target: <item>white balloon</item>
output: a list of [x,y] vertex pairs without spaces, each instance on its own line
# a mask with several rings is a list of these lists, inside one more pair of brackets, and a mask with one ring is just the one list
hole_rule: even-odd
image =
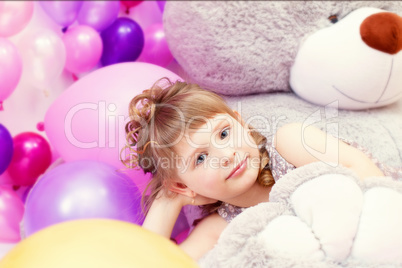
[[0,260],[12,249],[18,244],[16,243],[0,243]]
[[19,47],[20,49],[23,62],[23,76],[35,86],[41,88],[45,87],[52,81],[58,78],[61,74],[64,68],[66,59],[66,51],[63,43],[60,37],[54,32],[48,29],[37,29],[34,31],[26,34],[20,41]]

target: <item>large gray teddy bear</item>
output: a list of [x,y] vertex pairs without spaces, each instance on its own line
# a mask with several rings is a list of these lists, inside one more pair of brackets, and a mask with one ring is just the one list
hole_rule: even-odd
[[[240,112],[243,118],[270,139],[279,126],[292,122],[303,122],[303,127],[314,125],[363,149],[384,169],[391,180],[402,178],[402,88],[402,20],[402,2],[396,1],[167,1],[164,13],[164,23],[166,38],[173,55],[184,71],[183,78],[224,95],[230,106]],[[247,254],[246,247],[252,248],[254,239],[247,231],[241,231],[253,214],[266,206],[278,206],[274,203],[260,205],[244,212],[230,224],[215,248],[199,263],[203,266],[236,267],[240,254]],[[317,165],[312,165],[293,175],[319,173],[323,175],[338,173],[330,170],[324,171]],[[297,215],[296,210],[284,202],[283,212],[263,218],[269,224],[276,216]],[[275,254],[277,262],[271,263],[273,267],[295,267],[297,263],[293,258],[286,260]],[[322,267],[324,263],[339,266],[327,257],[308,262],[303,267]],[[371,188],[370,182],[358,186],[363,195]],[[302,176],[305,180],[319,182],[321,176]],[[280,186],[294,180],[288,176],[274,191],[281,192]],[[346,267],[355,267],[353,260],[347,259]],[[352,175],[345,179],[345,183],[356,182]],[[402,188],[395,180],[394,189],[398,188],[399,195]],[[258,267],[250,260],[245,267]],[[374,178],[371,185],[382,186]],[[290,198],[271,200],[279,203]],[[394,183],[386,181],[384,188]],[[265,228],[258,225],[257,233]],[[294,194],[300,191],[293,187]]]
[[[322,105],[338,99],[340,108],[353,109],[362,109],[383,106],[394,102],[402,96],[402,88],[397,86],[402,80],[398,74],[402,74],[402,53],[397,53],[401,49],[402,37],[402,18],[389,13],[383,16],[384,11],[402,14],[402,3],[395,1],[201,1],[177,2],[173,1],[167,3],[164,15],[164,24],[168,43],[176,59],[188,74],[188,78],[207,88],[226,95],[247,95],[255,93],[280,91],[287,92],[293,90],[304,99]],[[386,49],[383,45],[397,46],[396,51]],[[370,7],[371,9],[355,12],[362,7]],[[383,13],[375,17],[373,13]]]

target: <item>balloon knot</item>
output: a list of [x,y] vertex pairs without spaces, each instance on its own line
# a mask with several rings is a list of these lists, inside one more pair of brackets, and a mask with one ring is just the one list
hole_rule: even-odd
[[68,26],[67,26],[63,28],[62,29],[63,34],[64,33],[68,30]]
[[45,127],[44,122],[39,122],[39,124],[38,122],[36,126],[38,131],[44,131]]
[[131,13],[130,12],[128,7],[125,12],[127,14]]

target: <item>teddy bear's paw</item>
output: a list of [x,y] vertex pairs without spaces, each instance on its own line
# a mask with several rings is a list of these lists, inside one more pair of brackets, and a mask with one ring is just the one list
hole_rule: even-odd
[[365,192],[364,200],[365,200],[360,221],[359,227],[352,250],[351,256],[357,259],[361,259],[378,262],[402,262],[402,257],[401,253],[402,247],[402,193],[389,188],[379,186],[371,188]]
[[263,231],[259,233],[257,238],[261,241],[269,255],[277,257],[288,258],[292,258],[296,257],[311,260],[322,260],[325,255],[321,248],[320,241],[315,236],[310,227],[296,216],[287,215],[283,215],[276,218],[269,223]]
[[339,174],[326,174],[304,183],[293,193],[290,199],[296,215],[307,224],[320,242],[325,253],[330,258],[339,261],[346,259],[349,255],[358,226],[364,199],[361,189],[354,179],[348,176]]

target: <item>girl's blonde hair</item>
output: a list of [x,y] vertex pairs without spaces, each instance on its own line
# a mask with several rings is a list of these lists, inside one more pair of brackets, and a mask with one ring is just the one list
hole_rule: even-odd
[[[152,173],[152,177],[143,193],[142,203],[145,214],[161,189],[168,187],[171,182],[170,178],[175,178],[177,172],[173,165],[176,154],[173,146],[178,143],[184,134],[185,129],[197,129],[206,123],[205,118],[211,118],[218,114],[228,114],[237,120],[237,116],[221,97],[215,93],[201,88],[197,85],[179,81],[173,82],[166,78],[161,78],[151,88],[136,96],[132,99],[129,105],[130,120],[125,127],[127,138],[129,154],[123,162],[130,168],[142,168],[145,173]],[[257,180],[261,185],[270,186],[275,184],[270,170],[265,168],[269,160],[267,151],[265,147],[266,138],[249,126],[254,141],[259,147],[261,161],[259,174]],[[221,201],[204,207],[206,211],[211,212],[220,207]],[[145,198],[148,191],[150,195]]]

